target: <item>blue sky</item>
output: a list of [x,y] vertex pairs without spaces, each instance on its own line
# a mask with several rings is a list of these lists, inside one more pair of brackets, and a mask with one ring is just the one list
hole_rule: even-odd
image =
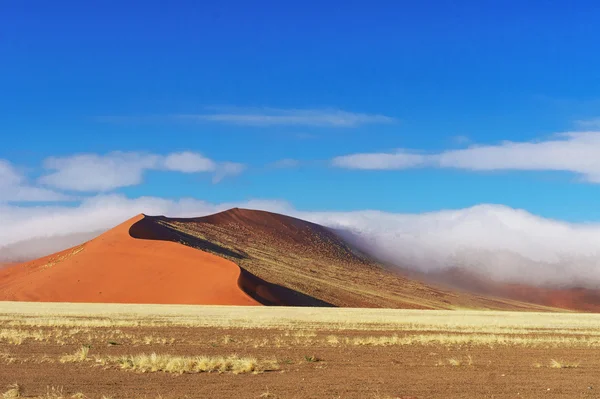
[[600,56],[596,50],[600,15],[596,2],[438,1],[404,2],[184,2],[68,2],[16,1],[0,4],[0,133],[3,141],[0,147],[0,200],[21,207],[55,204],[77,207],[81,199],[116,193],[129,197],[196,198],[215,203],[268,199],[284,200],[301,210],[379,210],[404,214],[463,208],[485,203],[500,204],[548,217],[575,222],[600,221],[600,193],[600,146]]

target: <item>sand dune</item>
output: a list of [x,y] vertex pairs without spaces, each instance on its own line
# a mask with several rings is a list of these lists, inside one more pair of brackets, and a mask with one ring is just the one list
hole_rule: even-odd
[[134,224],[144,219],[144,215],[139,215],[84,244],[53,255],[0,270],[0,300],[62,302],[152,303],[163,304],[206,304],[255,305],[260,304],[239,288],[240,268],[232,262],[211,254],[173,242],[139,239],[130,236],[129,231]]
[[44,258],[0,269],[0,300],[27,301],[181,304],[256,305],[371,307],[427,309],[454,309],[458,308],[548,311],[559,308],[588,311],[600,311],[600,294],[595,291],[575,289],[551,289],[518,285],[502,284],[464,274],[458,270],[442,276],[428,276],[379,263],[350,245],[337,232],[319,225],[284,215],[237,208],[206,217],[186,219],[139,215],[88,242]]
[[284,215],[261,211],[235,208],[221,213],[199,218],[170,218],[159,216],[145,219],[147,223],[159,224],[165,228],[163,239],[168,239],[186,243],[231,260],[255,277],[296,293],[296,304],[317,306],[409,308],[418,309],[443,309],[466,308],[518,310],[549,310],[553,309],[514,300],[469,293],[465,290],[446,289],[430,285],[402,274],[400,268],[384,266],[350,245],[335,231],[313,223]]

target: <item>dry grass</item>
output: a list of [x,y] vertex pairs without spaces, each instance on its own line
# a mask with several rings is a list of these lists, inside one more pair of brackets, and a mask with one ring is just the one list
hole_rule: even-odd
[[447,331],[471,333],[519,334],[540,333],[551,333],[560,330],[562,334],[580,334],[600,336],[600,314],[550,313],[485,311],[458,310],[454,311],[420,311],[400,309],[363,309],[341,308],[290,308],[286,307],[266,308],[226,307],[216,306],[163,305],[111,304],[84,304],[4,302],[0,304],[0,323],[11,326],[93,328],[100,327],[158,327],[165,326],[241,328],[288,328],[303,325],[305,330],[346,329],[381,331],[419,331],[424,332]]
[[20,345],[29,339],[40,341],[48,340],[51,335],[50,333],[39,330],[35,331],[31,330],[18,329],[12,328],[4,328],[0,330],[0,341],[3,341],[13,345]]
[[579,363],[572,362],[568,362],[561,360],[551,359],[549,368],[557,368],[561,369],[570,368],[577,368],[579,367]]
[[511,346],[534,347],[600,347],[600,337],[579,336],[581,337],[553,335],[546,334],[542,335],[531,335],[527,336],[495,334],[480,334],[428,333],[424,334],[408,332],[404,335],[354,337],[349,337],[330,335],[324,339],[323,344],[334,346],[346,345],[353,346],[396,346],[431,345],[454,346],[466,345],[485,346]]
[[69,363],[82,362],[88,359],[89,349],[91,349],[87,346],[81,346],[75,353],[61,356],[59,360],[62,363]]
[[252,357],[240,357],[236,355],[211,357],[209,356],[178,356],[153,353],[149,355],[145,354],[114,357],[113,356],[96,358],[97,363],[110,366],[115,365],[122,369],[145,373],[146,372],[161,372],[181,374],[186,373],[195,373],[214,372],[223,373],[230,372],[234,374],[251,373],[261,373],[267,371],[277,370],[278,366],[276,360],[266,360],[260,361]]
[[[48,387],[45,394],[37,396],[24,396],[22,390],[21,386],[17,384],[13,384],[7,387],[9,389],[2,394],[2,399],[14,399],[18,398],[41,399],[86,399],[87,397],[82,393],[76,393],[72,395],[64,395],[62,387]],[[102,396],[102,399],[111,399],[106,396]]]
[[[600,347],[600,314],[558,314],[479,311],[421,311],[386,309],[376,309],[256,307],[228,307],[214,306],[104,304],[75,304],[4,302],[0,304],[0,341],[16,345],[24,344],[29,340],[55,342],[60,345],[87,343],[146,345],[170,345],[175,343],[174,337],[140,336],[134,333],[121,331],[119,327],[207,327],[234,328],[238,331],[257,328],[283,332],[272,336],[257,338],[227,335],[213,341],[214,346],[227,345],[242,347],[302,347],[315,345],[336,346],[411,346],[415,345],[470,346],[512,346],[554,348],[563,347]],[[344,335],[345,330],[370,330],[374,332],[395,331],[391,334],[363,336]],[[322,336],[317,333],[319,329],[340,331],[337,335]]]
[[446,361],[440,360],[434,365],[438,366],[444,366],[448,365],[454,367],[469,366],[473,366],[474,363],[471,355],[468,355],[463,359],[455,357],[447,359]]
[[12,345],[20,345],[30,340],[48,342],[53,342],[59,345],[76,344],[83,342],[92,342],[92,341],[116,344],[149,345],[171,345],[175,343],[175,338],[158,337],[153,335],[148,335],[140,336],[133,333],[127,333],[117,329],[96,329],[88,327],[84,328],[71,328],[63,326],[46,327],[45,329],[39,329],[35,330],[27,326],[13,327],[0,329],[0,343],[5,342]]
[[267,387],[265,392],[261,393],[259,396],[259,398],[277,398],[275,397],[277,396],[270,392],[269,388]]
[[8,386],[8,390],[3,393],[2,395],[2,399],[10,399],[17,398],[21,397],[21,388],[17,383]]
[[17,359],[9,353],[0,353],[0,361],[1,359],[4,363],[9,364],[14,363]]

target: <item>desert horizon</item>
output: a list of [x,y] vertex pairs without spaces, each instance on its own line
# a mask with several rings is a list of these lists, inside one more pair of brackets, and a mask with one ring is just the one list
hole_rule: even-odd
[[[51,302],[161,303],[274,305],[419,308],[512,309],[597,311],[600,307],[600,292],[575,286],[549,287],[500,282],[457,270],[436,274],[415,273],[412,268],[380,261],[375,252],[356,247],[344,239],[347,233],[280,214],[247,209],[233,208],[213,215],[196,218],[171,218],[140,214],[84,243],[30,262],[7,264],[0,274],[0,299]],[[294,281],[289,278],[290,270],[281,267],[286,261],[298,271],[298,260],[289,260],[293,246],[302,246],[302,253],[316,254],[313,265]],[[343,276],[328,273],[319,262],[319,257],[342,263]],[[357,291],[370,286],[369,278],[379,280],[378,296],[356,295]],[[345,289],[330,281],[316,289],[314,285],[335,278],[347,285],[356,284],[352,289]],[[125,288],[135,278],[140,289]],[[261,244],[260,248],[248,248],[248,240]],[[250,249],[261,251],[263,258],[256,259]],[[419,290],[431,290],[430,296],[414,294]],[[404,290],[394,298],[387,290]],[[381,285],[385,278],[391,279],[389,289]],[[223,234],[220,228],[245,234]],[[272,251],[270,260],[263,257],[266,251]],[[320,289],[328,294],[314,294]],[[448,300],[451,296],[464,298]],[[324,239],[328,247],[322,248]],[[348,262],[355,264],[352,270]],[[364,279],[363,286],[357,280]]]
[[595,2],[500,2],[423,0],[414,2],[256,1],[99,2],[22,0],[0,2],[0,369],[0,399],[564,399],[600,397],[600,105],[598,37],[600,10]]

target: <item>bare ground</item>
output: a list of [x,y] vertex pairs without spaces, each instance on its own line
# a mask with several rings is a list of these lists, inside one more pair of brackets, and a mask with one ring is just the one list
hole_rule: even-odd
[[[64,329],[62,334],[57,328],[17,327],[19,331],[37,332],[47,336],[44,340],[25,339],[20,345],[1,341],[0,346],[0,383],[4,386],[14,383],[21,384],[23,396],[44,395],[50,387],[60,388],[66,397],[81,392],[87,397],[134,398],[274,398],[560,398],[600,397],[600,347],[546,347],[470,345],[400,345],[380,346],[343,343],[344,339],[372,336],[390,336],[390,331],[319,330],[256,328],[167,327],[103,328]],[[123,370],[115,366],[98,366],[96,358],[154,352],[159,354],[220,356],[234,354],[262,359],[276,359],[280,369],[256,374],[139,372]],[[77,351],[83,344],[90,347],[87,359],[76,363],[60,363],[60,357]],[[550,368],[552,358],[571,368]],[[402,332],[401,335],[419,332]]]

